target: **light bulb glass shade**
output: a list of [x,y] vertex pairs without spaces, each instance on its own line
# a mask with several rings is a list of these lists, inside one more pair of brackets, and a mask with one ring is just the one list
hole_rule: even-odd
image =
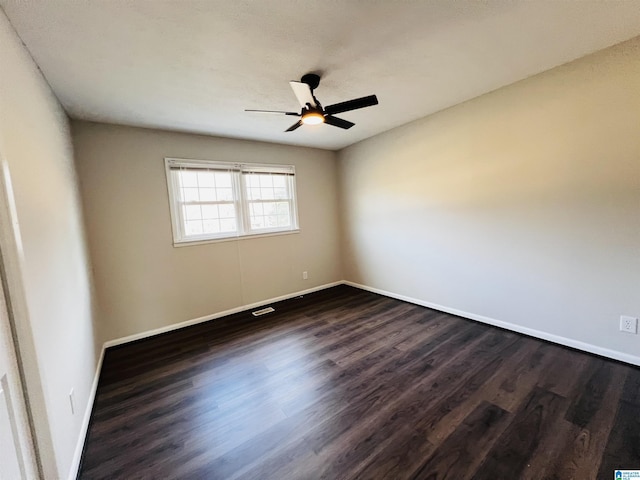
[[315,125],[319,124],[324,123],[324,117],[321,113],[315,112],[308,112],[303,115],[301,119],[302,122],[307,125]]

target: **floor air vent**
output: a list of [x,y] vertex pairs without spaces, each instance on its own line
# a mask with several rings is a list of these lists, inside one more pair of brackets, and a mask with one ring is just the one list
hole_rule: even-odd
[[276,310],[275,309],[271,307],[266,307],[268,308],[265,308],[258,310],[252,312],[252,315],[257,317],[260,316],[270,313],[274,312]]

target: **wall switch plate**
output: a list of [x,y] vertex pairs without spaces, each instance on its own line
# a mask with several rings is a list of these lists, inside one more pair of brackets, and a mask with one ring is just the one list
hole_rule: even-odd
[[307,280],[308,278],[308,273],[307,271],[303,271],[302,274],[302,278],[303,280]]
[[626,332],[628,333],[637,334],[638,322],[638,318],[633,317],[624,315],[620,316],[620,331]]

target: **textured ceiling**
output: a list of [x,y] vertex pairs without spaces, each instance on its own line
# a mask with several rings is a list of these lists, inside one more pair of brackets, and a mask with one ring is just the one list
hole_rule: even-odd
[[[637,1],[463,0],[400,1],[380,0],[273,0],[265,1],[125,0],[0,0],[1,5],[70,116],[75,118],[318,147],[337,149],[640,34],[640,9]],[[315,94],[324,105],[377,93],[380,105],[339,115],[357,125],[347,131],[325,125],[304,127],[290,133],[283,132],[296,118],[243,112],[243,108],[293,110],[299,108],[288,82],[310,71],[322,72],[322,81]]]

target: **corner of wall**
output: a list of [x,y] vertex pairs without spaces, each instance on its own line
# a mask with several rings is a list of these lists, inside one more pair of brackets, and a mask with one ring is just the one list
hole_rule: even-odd
[[[69,120],[63,108],[4,13],[0,9],[0,65],[3,72],[0,84],[0,155],[6,173],[4,182],[0,187],[12,208],[6,212],[7,222],[2,222],[1,243],[17,336],[17,346],[42,474],[46,478],[66,478],[72,463],[78,437],[83,435],[82,418],[73,415],[69,407],[69,391],[73,387],[79,411],[87,407],[97,360],[95,345],[101,340],[94,336],[95,319],[92,283],[78,193],[78,181],[74,166]],[[66,348],[69,342],[74,348]]]

